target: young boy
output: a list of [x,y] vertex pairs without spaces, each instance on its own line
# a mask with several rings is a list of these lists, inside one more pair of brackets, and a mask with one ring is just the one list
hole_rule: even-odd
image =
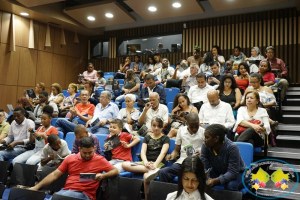
[[37,171],[42,171],[42,170],[44,166],[48,166],[57,168],[62,162],[64,160],[61,158],[64,158],[69,155],[70,155],[70,151],[66,142],[67,141],[62,140],[61,141],[57,134],[50,134],[47,139],[48,143],[44,147],[41,154],[41,161],[39,165],[39,167]]
[[[134,146],[140,142],[140,138],[134,136],[128,133],[122,132],[123,127],[123,123],[122,120],[118,119],[114,119],[110,122],[110,126],[109,130],[110,134],[107,138],[108,139],[116,135],[118,136],[121,144],[115,148],[111,149],[112,156],[112,160],[108,161],[116,167],[119,171],[120,172],[124,171],[122,167],[122,163],[126,161],[132,161],[131,151],[131,147]],[[108,142],[104,144],[104,149],[108,149],[111,144],[108,144],[111,142]],[[129,142],[132,141],[131,143]]]

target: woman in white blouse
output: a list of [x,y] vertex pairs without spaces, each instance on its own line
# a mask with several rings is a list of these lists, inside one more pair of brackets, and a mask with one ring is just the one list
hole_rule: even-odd
[[182,164],[178,175],[178,191],[173,192],[168,194],[166,200],[213,200],[210,196],[204,193],[206,185],[206,178],[204,170],[204,167],[202,162],[198,156],[190,156],[185,159]]
[[140,113],[137,109],[134,108],[134,105],[136,100],[136,96],[133,94],[126,94],[125,97],[125,104],[126,108],[122,108],[119,112],[117,118],[123,121],[124,124],[124,128],[128,130],[128,132],[131,132],[132,130],[132,124],[138,120]]
[[[233,130],[235,132],[238,126],[239,125],[246,128],[243,132],[236,136],[235,141],[240,142],[247,142],[251,143],[254,147],[259,147],[263,146],[264,142],[265,133],[268,134],[270,133],[271,129],[270,130],[269,118],[268,114],[265,108],[262,108],[258,107],[260,100],[258,92],[253,90],[249,90],[245,95],[245,98],[243,102],[243,106],[238,109],[237,119],[236,124]],[[262,123],[258,124],[254,124],[248,121],[255,119],[253,120],[258,120]]]

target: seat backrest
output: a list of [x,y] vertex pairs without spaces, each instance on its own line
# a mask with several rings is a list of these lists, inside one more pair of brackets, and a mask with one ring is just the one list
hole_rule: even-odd
[[8,170],[11,165],[11,162],[7,161],[0,161],[0,184],[1,184],[5,185],[7,180]]
[[66,97],[70,96],[70,95],[67,90],[63,90],[63,94],[65,98]]
[[[56,180],[50,184],[40,189],[42,189],[49,190],[53,192],[57,192],[63,188],[66,182],[68,175],[68,173],[66,172]],[[45,177],[57,169],[53,167],[44,166],[42,169],[41,174],[41,178],[40,180],[44,179]]]
[[52,118],[51,122],[51,126],[54,126],[56,122],[59,118]]
[[73,144],[75,137],[75,136],[74,132],[69,132],[66,134],[65,141],[67,142],[69,150],[73,151],[72,150]]
[[[172,138],[170,140],[170,144],[167,154],[171,154],[175,148],[175,142],[176,140]],[[174,162],[170,161],[166,163],[166,167],[172,165],[173,163]]]
[[173,192],[178,190],[178,186],[179,185],[175,184],[168,183],[156,181],[151,181],[150,183],[149,196],[148,200],[165,200],[168,194]]
[[119,82],[119,84],[124,84],[124,79],[116,79],[114,80]]
[[57,194],[53,194],[52,199],[53,200],[85,200],[81,198],[78,198],[66,196],[61,195]]
[[108,135],[104,134],[95,134],[98,138],[100,145],[101,151],[105,151],[104,146],[105,142],[103,141],[106,140],[106,139]]
[[131,152],[133,161],[136,162],[140,161],[138,156],[136,154],[140,153],[141,151],[143,140],[144,138],[140,136],[139,135],[140,141],[140,142],[131,148]]
[[247,166],[248,166],[252,163],[253,159],[253,145],[249,143],[241,142],[234,142],[238,145],[240,152],[240,154],[246,165]]
[[141,198],[141,189],[143,181],[142,179],[127,178],[123,177],[119,177],[119,183],[118,187],[119,197],[120,200],[140,200]]
[[11,189],[9,195],[8,200],[40,200],[44,200],[45,196],[46,196],[44,192],[36,191],[25,189],[23,189],[14,187],[12,188]]
[[[213,199],[217,200],[219,199],[223,199],[238,200],[242,200],[242,196],[243,196],[242,192],[238,191],[221,190],[209,189],[211,190],[207,190],[206,193],[208,195]],[[224,198],[225,197],[227,198]]]
[[58,131],[58,135],[60,139],[64,139],[64,133],[60,131]]
[[104,72],[104,75],[113,75],[114,77],[115,73],[116,72]]
[[169,111],[170,114],[172,111],[173,106],[173,102],[168,102],[167,106]]
[[114,76],[112,75],[104,75],[104,77],[107,81],[109,78],[114,78]]
[[180,90],[177,88],[165,88],[166,96],[166,103],[173,102],[174,100],[174,96],[175,98],[176,94],[178,94]]
[[20,163],[16,163],[14,166],[11,176],[11,185],[22,185],[30,187],[34,186],[35,180],[36,177],[35,177],[38,166],[39,165],[31,165]]

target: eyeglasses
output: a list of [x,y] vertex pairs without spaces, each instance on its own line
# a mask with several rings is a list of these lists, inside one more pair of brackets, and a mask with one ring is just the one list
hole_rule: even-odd
[[224,84],[232,84],[232,82],[226,82],[225,80]]

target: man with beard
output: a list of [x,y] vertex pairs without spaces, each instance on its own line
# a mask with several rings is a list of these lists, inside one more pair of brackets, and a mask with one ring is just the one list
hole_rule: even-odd
[[193,56],[188,57],[187,60],[190,66],[191,63],[195,63],[200,66],[203,62],[203,61],[200,55],[200,48],[199,46],[195,46],[194,49]]

